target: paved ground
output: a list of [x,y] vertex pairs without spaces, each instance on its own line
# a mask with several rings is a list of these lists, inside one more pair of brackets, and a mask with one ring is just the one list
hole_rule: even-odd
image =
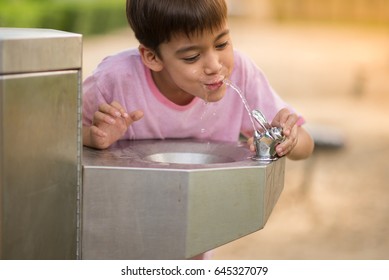
[[[389,82],[389,30],[381,28],[325,25],[289,24],[277,24],[269,22],[249,22],[234,20],[230,23],[235,47],[249,54],[265,72],[276,90],[304,115],[317,139],[328,143],[333,140],[345,141],[344,148],[336,149],[319,146],[309,160],[298,162],[287,161],[285,189],[264,229],[216,249],[214,259],[389,259]],[[88,75],[103,57],[125,48],[137,46],[130,30],[122,30],[103,36],[84,38],[84,76]]]

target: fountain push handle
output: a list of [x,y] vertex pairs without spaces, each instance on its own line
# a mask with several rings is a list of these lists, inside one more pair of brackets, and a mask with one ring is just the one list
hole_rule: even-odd
[[261,127],[262,129],[261,131],[257,130],[254,131],[254,144],[256,148],[256,154],[253,158],[254,160],[263,161],[272,161],[278,159],[278,157],[275,148],[278,144],[282,143],[285,139],[285,136],[283,135],[282,128],[277,127],[273,127],[269,124],[264,116],[260,110],[256,109],[251,112],[251,114]]

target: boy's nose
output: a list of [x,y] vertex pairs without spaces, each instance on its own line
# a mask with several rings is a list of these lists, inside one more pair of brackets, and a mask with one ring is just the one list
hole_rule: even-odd
[[206,57],[205,62],[204,70],[205,74],[209,75],[219,73],[222,67],[222,65],[219,60],[219,56],[217,54],[211,53],[213,54],[210,54]]

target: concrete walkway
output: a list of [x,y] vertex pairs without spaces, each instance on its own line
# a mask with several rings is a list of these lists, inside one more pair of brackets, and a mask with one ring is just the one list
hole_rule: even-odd
[[[360,27],[292,24],[278,24],[270,22],[250,22],[234,19],[230,24],[235,47],[245,52],[254,59],[265,72],[276,90],[306,118],[310,128],[321,144],[309,160],[298,162],[287,161],[285,188],[267,224],[264,229],[216,249],[214,259],[389,259],[389,82],[389,31],[381,28],[364,28]],[[88,75],[103,57],[126,48],[138,46],[130,30],[126,29],[103,36],[84,38],[84,76]],[[345,146],[339,150],[326,145],[333,140],[345,141]]]

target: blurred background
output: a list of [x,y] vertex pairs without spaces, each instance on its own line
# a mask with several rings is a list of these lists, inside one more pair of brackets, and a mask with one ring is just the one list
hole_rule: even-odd
[[[228,0],[231,31],[234,47],[248,54],[264,71],[276,91],[303,115],[316,143],[316,150],[310,159],[297,162],[287,161],[284,190],[264,229],[218,248],[214,251],[214,259],[389,259],[389,0]],[[132,32],[127,25],[125,15],[125,0],[0,0],[0,27],[36,27],[56,29],[84,34],[83,73],[85,79],[105,56],[138,45]]]

